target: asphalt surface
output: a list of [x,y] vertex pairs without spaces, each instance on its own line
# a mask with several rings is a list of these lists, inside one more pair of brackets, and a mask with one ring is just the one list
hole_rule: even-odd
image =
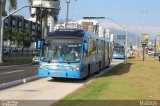
[[37,71],[37,67],[39,66],[35,66],[31,64],[20,64],[22,65],[18,65],[4,66],[0,66],[0,84],[6,83],[22,79],[34,76],[36,76],[38,72]]

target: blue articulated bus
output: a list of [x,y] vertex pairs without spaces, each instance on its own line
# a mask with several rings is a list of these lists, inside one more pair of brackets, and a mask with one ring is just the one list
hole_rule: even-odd
[[113,58],[116,59],[124,59],[125,57],[125,50],[124,46],[121,45],[117,43],[114,44],[113,53]]
[[98,36],[80,29],[59,29],[57,30],[49,33],[44,41],[42,47],[41,45],[40,61],[38,69],[38,76],[48,77],[57,78],[70,78],[81,79],[86,78],[91,74],[98,72],[102,69],[108,67],[112,59],[112,51],[111,47],[112,43],[107,40],[103,38],[98,37]]

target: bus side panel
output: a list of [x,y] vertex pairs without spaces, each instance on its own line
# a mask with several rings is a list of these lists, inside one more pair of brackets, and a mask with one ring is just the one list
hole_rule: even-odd
[[90,45],[92,49],[89,54],[90,54],[90,74],[92,74],[99,71],[99,66],[100,58],[98,53],[99,41],[98,39],[90,39],[90,42],[93,42],[89,44],[92,44]]
[[103,44],[102,40],[99,40],[98,45],[98,55],[99,61],[98,59],[99,65],[99,70],[102,70],[103,68],[103,54],[104,56],[103,52],[104,54],[103,49]]
[[[84,78],[88,76],[90,72],[88,71],[90,71],[89,68],[89,61],[90,59],[88,58],[91,58],[86,55],[84,55],[82,59],[81,75],[83,79]],[[83,54],[84,54],[84,53],[83,52]]]
[[94,54],[91,56],[90,67],[91,65],[90,74],[92,74],[98,71],[99,69],[99,65],[98,56],[97,56]]

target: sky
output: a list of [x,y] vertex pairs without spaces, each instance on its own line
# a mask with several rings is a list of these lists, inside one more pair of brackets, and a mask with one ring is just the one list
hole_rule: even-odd
[[[90,17],[90,16],[111,18],[120,24],[125,26],[127,27],[129,32],[132,33],[137,34],[135,35],[139,36],[143,33],[145,33],[149,34],[149,37],[153,39],[154,39],[155,36],[160,34],[160,0],[71,0],[69,8],[69,18],[75,21],[81,20],[84,17]],[[109,28],[109,29],[114,27],[120,30],[122,30],[122,28],[114,23],[109,21],[110,20],[96,20],[103,24],[105,26],[103,27]],[[61,9],[59,13],[59,20],[62,20],[66,18],[66,5],[65,0],[61,0]],[[18,14],[23,15],[27,18],[31,17],[30,16],[28,10],[29,9],[23,9],[22,11],[18,12]],[[28,5],[28,0],[18,0],[18,8],[25,5]]]

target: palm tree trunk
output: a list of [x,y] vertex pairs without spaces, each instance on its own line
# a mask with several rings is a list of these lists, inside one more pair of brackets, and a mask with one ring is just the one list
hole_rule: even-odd
[[[3,6],[2,1],[0,1],[0,28],[1,30],[1,26],[2,14],[2,4]],[[1,36],[1,32],[0,34]]]
[[3,50],[1,46],[3,46],[2,42],[1,41],[2,41],[1,38],[2,34],[1,36],[1,28],[2,20],[2,16],[3,6],[2,8],[3,4],[3,1],[1,0],[0,2],[0,62],[2,62],[2,56],[3,58],[2,54],[3,56]]
[[49,16],[45,15],[44,16],[42,19],[42,35],[41,33],[43,40],[47,35],[47,25],[48,17]]

